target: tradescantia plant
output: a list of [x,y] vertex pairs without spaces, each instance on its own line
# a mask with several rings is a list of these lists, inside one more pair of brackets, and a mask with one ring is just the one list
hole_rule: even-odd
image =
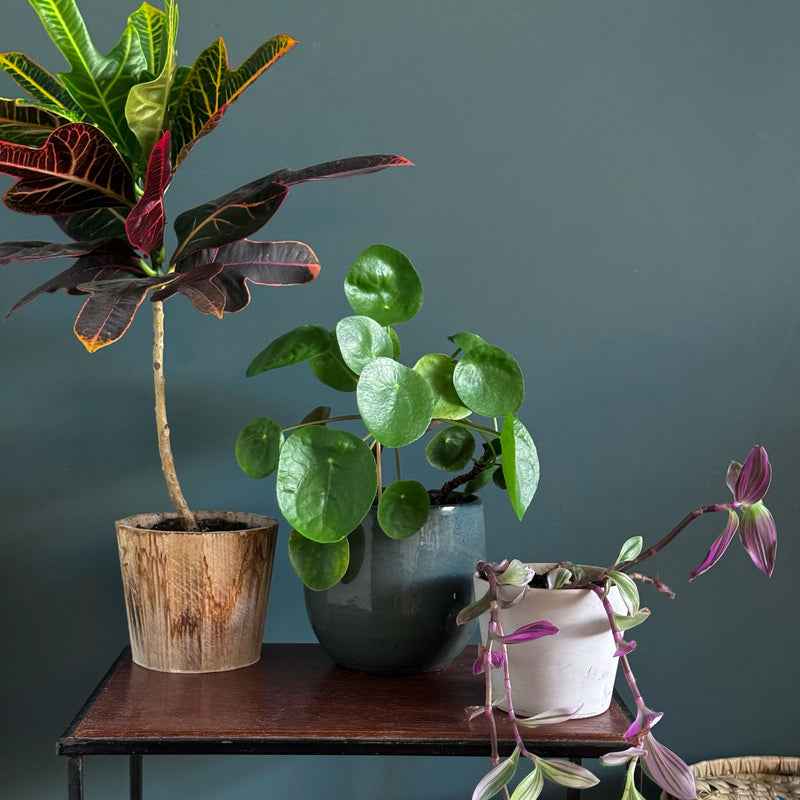
[[315,279],[321,266],[310,246],[296,241],[263,242],[247,239],[271,219],[294,184],[364,174],[411,162],[399,156],[371,155],[332,161],[298,170],[280,169],[178,215],[174,223],[177,245],[169,258],[164,249],[165,195],[175,173],[199,139],[213,130],[246,88],[297,43],[284,33],[264,42],[234,70],[230,68],[224,39],[220,38],[203,50],[190,66],[179,65],[176,47],[179,7],[171,0],[165,0],[163,12],[144,2],[129,18],[117,45],[106,55],[96,48],[74,0],[29,0],[45,29],[66,60],[70,71],[54,76],[22,52],[0,53],[0,68],[31,97],[27,99],[0,99],[0,171],[17,180],[2,197],[8,207],[21,213],[51,216],[72,242],[14,241],[0,244],[0,264],[63,257],[75,258],[74,264],[21,298],[10,313],[41,295],[61,290],[84,299],[73,330],[90,353],[116,341],[125,333],[148,293],[154,313],[154,364],[160,453],[170,494],[184,528],[196,527],[178,484],[170,452],[163,388],[163,300],[182,293],[200,313],[218,316],[243,310],[250,301],[249,285],[298,285]]
[[[450,337],[452,353],[427,353],[409,367],[399,362],[400,344],[394,325],[413,319],[423,304],[423,290],[418,274],[403,253],[385,245],[373,245],[358,256],[345,276],[344,293],[355,314],[341,319],[333,330],[316,324],[298,327],[272,341],[248,366],[247,376],[306,361],[319,381],[335,389],[355,393],[358,413],[332,416],[330,407],[318,406],[297,424],[285,428],[272,419],[260,418],[247,425],[236,442],[236,456],[244,472],[257,479],[276,472],[277,500],[282,513],[293,529],[289,539],[290,563],[308,588],[324,590],[341,580],[349,563],[348,535],[359,525],[377,499],[378,524],[390,538],[401,539],[414,535],[427,520],[431,505],[458,501],[457,488],[470,495],[492,481],[506,490],[516,513],[521,520],[533,497],[539,477],[538,457],[530,435],[516,414],[524,398],[523,376],[512,355],[466,331]],[[397,479],[384,488],[383,450],[413,444],[431,430],[432,434],[424,449],[431,466],[456,474],[431,493],[420,482],[402,479],[396,457]],[[367,433],[332,428],[332,423],[345,423],[360,419]],[[475,415],[490,418],[483,423]]]
[[[659,578],[632,571],[642,562],[661,551],[694,520],[706,513],[727,512],[727,526],[712,544],[703,562],[689,574],[690,581],[709,570],[722,556],[738,530],[742,544],[757,568],[770,577],[774,568],[777,545],[776,525],[763,500],[771,481],[771,468],[765,448],[754,446],[743,464],[731,461],[726,480],[734,501],[697,508],[686,516],[661,540],[644,550],[642,536],[627,539],[613,564],[604,570],[563,561],[538,576],[532,565],[515,560],[495,564],[480,562],[477,567],[479,575],[488,582],[488,592],[458,615],[459,624],[489,613],[486,639],[480,646],[473,672],[485,675],[486,694],[483,706],[468,709],[472,717],[485,713],[491,738],[493,767],[476,786],[472,800],[486,800],[500,792],[514,800],[536,800],[546,778],[566,786],[584,788],[598,783],[594,774],[575,764],[544,759],[527,750],[520,729],[561,721],[577,713],[578,709],[559,708],[522,720],[514,714],[512,677],[508,661],[507,647],[559,633],[550,621],[533,621],[508,634],[502,628],[501,609],[519,602],[531,587],[565,590],[590,589],[601,600],[607,616],[622,670],[635,704],[636,716],[625,735],[631,748],[601,757],[603,765],[628,764],[622,800],[644,800],[636,786],[635,771],[638,764],[669,795],[680,800],[694,800],[697,792],[692,772],[678,756],[655,739],[651,730],[664,714],[650,709],[645,703],[632,672],[628,658],[637,642],[624,640],[623,633],[648,619],[650,611],[640,605],[637,580],[672,598],[675,594]],[[505,700],[517,744],[510,757],[500,760],[494,717],[496,699],[492,697],[491,669],[504,671]],[[510,793],[508,786],[516,774],[521,757],[534,765]],[[615,585],[625,604],[624,614],[614,611],[608,592]]]

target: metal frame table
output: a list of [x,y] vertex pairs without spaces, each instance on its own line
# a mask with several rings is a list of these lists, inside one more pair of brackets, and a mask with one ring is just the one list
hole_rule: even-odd
[[[339,667],[315,644],[263,644],[261,661],[251,667],[223,673],[177,674],[155,672],[135,665],[126,647],[59,740],[56,754],[68,757],[68,800],[84,800],[84,756],[125,754],[130,757],[130,800],[142,800],[142,756],[161,754],[429,755],[487,757],[490,751],[485,719],[466,720],[465,707],[482,703],[483,679],[470,671],[476,648],[468,647],[446,671],[415,676],[389,677],[364,675]],[[526,741],[535,753],[578,761],[629,747],[623,736],[633,717],[616,695],[610,709],[601,716],[540,727],[526,733]],[[514,745],[506,714],[497,714],[502,753],[510,753]]]

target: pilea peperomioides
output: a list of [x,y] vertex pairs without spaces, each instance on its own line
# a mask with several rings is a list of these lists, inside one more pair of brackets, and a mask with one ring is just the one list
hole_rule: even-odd
[[[30,0],[44,27],[68,63],[70,71],[54,76],[22,52],[0,53],[0,66],[32,99],[0,99],[0,171],[16,180],[2,198],[10,209],[23,213],[50,216],[72,242],[14,241],[0,244],[0,264],[63,257],[75,258],[73,265],[20,298],[10,313],[43,294],[61,291],[84,298],[73,330],[90,353],[116,341],[125,333],[148,293],[154,310],[154,358],[157,407],[164,415],[163,358],[163,301],[176,294],[184,294],[199,312],[218,316],[243,310],[251,300],[248,285],[297,285],[313,281],[321,268],[311,247],[298,241],[255,241],[248,239],[271,219],[294,184],[365,174],[412,162],[395,155],[368,155],[327,162],[298,170],[281,169],[178,215],[174,224],[178,244],[169,259],[164,251],[165,193],[176,172],[197,141],[216,127],[229,107],[252,82],[297,43],[284,33],[262,43],[237,69],[230,69],[224,40],[220,38],[200,53],[191,66],[179,66],[176,48],[178,9],[173,0],[165,0],[163,12],[146,3],[130,15],[117,45],[106,55],[97,50],[74,0]],[[174,474],[165,417],[158,420],[159,449],[172,500],[185,529],[196,526]]]

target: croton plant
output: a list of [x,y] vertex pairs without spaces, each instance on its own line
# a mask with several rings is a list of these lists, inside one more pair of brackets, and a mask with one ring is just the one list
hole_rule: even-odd
[[[296,241],[254,241],[249,238],[275,214],[293,184],[364,174],[412,162],[395,155],[370,155],[332,161],[301,169],[281,169],[179,214],[173,222],[177,245],[169,258],[163,249],[166,220],[164,197],[173,177],[198,140],[216,127],[229,107],[249,85],[297,43],[290,35],[276,35],[263,43],[235,69],[230,69],[225,42],[221,37],[201,52],[191,66],[179,66],[176,45],[178,6],[171,0],[165,0],[163,11],[145,3],[131,14],[116,46],[107,55],[97,50],[74,0],[29,0],[70,69],[55,76],[21,52],[0,53],[0,68],[29,95],[29,99],[0,99],[0,171],[17,180],[2,197],[6,205],[17,212],[50,216],[71,242],[16,241],[0,244],[0,264],[63,257],[75,259],[72,265],[19,299],[12,312],[43,294],[63,290],[84,299],[73,330],[90,353],[116,341],[125,333],[148,293],[154,310],[157,407],[163,412],[163,300],[182,293],[199,312],[218,316],[243,310],[251,300],[248,284],[291,285],[307,283],[316,277],[321,266],[310,246]],[[171,467],[167,426],[158,422],[162,461],[173,501],[185,527],[195,525]]]

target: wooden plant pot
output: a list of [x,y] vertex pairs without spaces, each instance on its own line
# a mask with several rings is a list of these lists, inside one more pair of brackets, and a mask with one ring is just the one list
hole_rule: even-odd
[[259,661],[278,527],[278,520],[260,515],[232,512],[196,511],[198,519],[219,519],[241,528],[236,530],[193,532],[152,529],[175,514],[159,513],[136,515],[115,522],[133,661],[140,666],[163,672],[201,673],[234,670]]

